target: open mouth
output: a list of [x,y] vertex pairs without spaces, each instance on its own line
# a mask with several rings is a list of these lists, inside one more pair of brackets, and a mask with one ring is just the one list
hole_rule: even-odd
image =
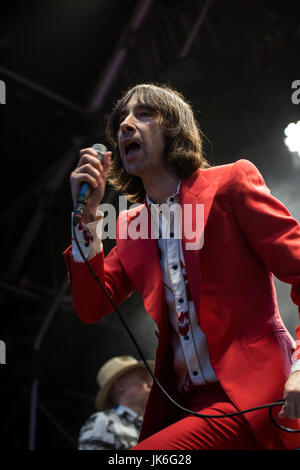
[[133,153],[140,149],[141,145],[138,142],[134,141],[129,141],[124,143],[124,147],[125,155],[128,156]]

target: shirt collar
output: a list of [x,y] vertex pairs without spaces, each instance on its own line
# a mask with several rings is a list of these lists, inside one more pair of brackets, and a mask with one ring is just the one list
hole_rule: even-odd
[[[176,191],[171,195],[167,198],[166,202],[169,206],[170,205],[175,202],[178,202],[179,200],[179,196],[181,184],[181,180],[180,180],[177,187]],[[153,204],[155,204],[150,198],[146,192],[146,199],[148,207],[149,207]]]
[[118,407],[116,409],[116,413],[121,416],[126,414],[128,421],[134,421],[138,418],[138,414],[136,412],[129,408],[123,405],[118,405]]

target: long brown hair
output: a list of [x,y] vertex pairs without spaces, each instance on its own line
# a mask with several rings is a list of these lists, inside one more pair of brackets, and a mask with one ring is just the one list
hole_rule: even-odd
[[180,179],[188,177],[197,169],[210,166],[203,154],[201,132],[196,121],[191,107],[180,92],[163,84],[146,83],[137,85],[129,89],[116,103],[107,122],[106,133],[108,141],[112,148],[113,156],[108,180],[119,191],[126,195],[131,202],[144,202],[145,190],[141,179],[126,173],[121,160],[119,152],[117,136],[120,120],[120,116],[131,97],[135,95],[140,102],[149,106],[158,114],[165,138],[165,166],[174,170]]

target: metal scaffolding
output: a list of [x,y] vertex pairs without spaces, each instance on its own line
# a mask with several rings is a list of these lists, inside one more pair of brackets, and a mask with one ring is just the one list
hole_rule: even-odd
[[[58,106],[77,114],[90,117],[103,112],[107,99],[114,90],[115,85],[121,82],[124,86],[134,80],[137,72],[147,80],[154,76],[156,72],[187,57],[204,24],[212,28],[208,20],[208,13],[214,1],[194,2],[200,12],[196,19],[189,16],[182,6],[169,9],[154,0],[140,0],[128,24],[120,36],[119,40],[93,90],[85,108],[81,107],[69,100],[1,66],[0,74],[15,83],[36,94],[51,101],[54,106]],[[43,188],[35,187],[34,191],[39,194],[35,210],[27,219],[27,224],[8,264],[4,270],[0,286],[5,295],[12,294],[39,302],[51,303],[40,325],[38,333],[33,340],[34,359],[38,364],[41,345],[58,309],[71,309],[71,301],[68,292],[68,282],[65,277],[61,285],[47,291],[43,287],[33,283],[24,286],[24,279],[20,278],[20,273],[26,259],[31,251],[51,208],[57,204],[56,195],[66,182],[71,169],[76,165],[77,151],[81,143],[81,137],[72,137],[74,145],[66,151],[48,172],[46,190],[43,182]],[[24,392],[30,393],[29,449],[36,449],[37,410],[40,409],[48,418],[70,445],[75,446],[72,438],[39,400],[39,379],[38,375],[33,378],[30,390],[24,386]],[[112,201],[113,193],[108,192],[106,202]],[[145,54],[145,38],[147,42],[147,53]],[[15,205],[6,212],[16,210]]]

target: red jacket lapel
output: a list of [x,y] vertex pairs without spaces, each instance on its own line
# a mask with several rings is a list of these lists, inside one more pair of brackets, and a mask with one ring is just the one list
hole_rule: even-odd
[[[118,221],[118,233],[122,229],[124,234],[131,221],[138,217],[142,218],[145,216],[148,224],[147,231],[147,238],[143,238],[133,239],[129,237],[124,240],[118,238],[118,249],[122,263],[135,288],[139,291],[143,298],[146,310],[158,325],[159,331],[163,327],[163,322],[167,320],[167,309],[161,272],[159,256],[156,239],[151,239],[151,216],[150,212],[145,205],[141,205],[137,209],[120,214]],[[140,214],[144,211],[144,215]]]
[[[205,227],[207,223],[214,198],[218,185],[216,179],[213,183],[209,183],[205,178],[202,171],[198,170],[189,179],[183,180],[180,192],[180,201],[182,209],[183,218],[182,225],[182,245],[186,268],[187,275],[195,307],[197,313],[200,309],[200,291],[199,287],[201,284],[201,249],[204,242],[205,244]],[[189,232],[196,233],[197,241],[186,237],[186,230],[184,229],[185,219],[185,215],[191,219],[191,212],[193,216],[192,226]],[[200,224],[196,227],[195,215],[197,210],[196,205],[200,204],[204,206],[204,217],[200,220]],[[189,206],[190,208],[187,212],[186,208]]]

